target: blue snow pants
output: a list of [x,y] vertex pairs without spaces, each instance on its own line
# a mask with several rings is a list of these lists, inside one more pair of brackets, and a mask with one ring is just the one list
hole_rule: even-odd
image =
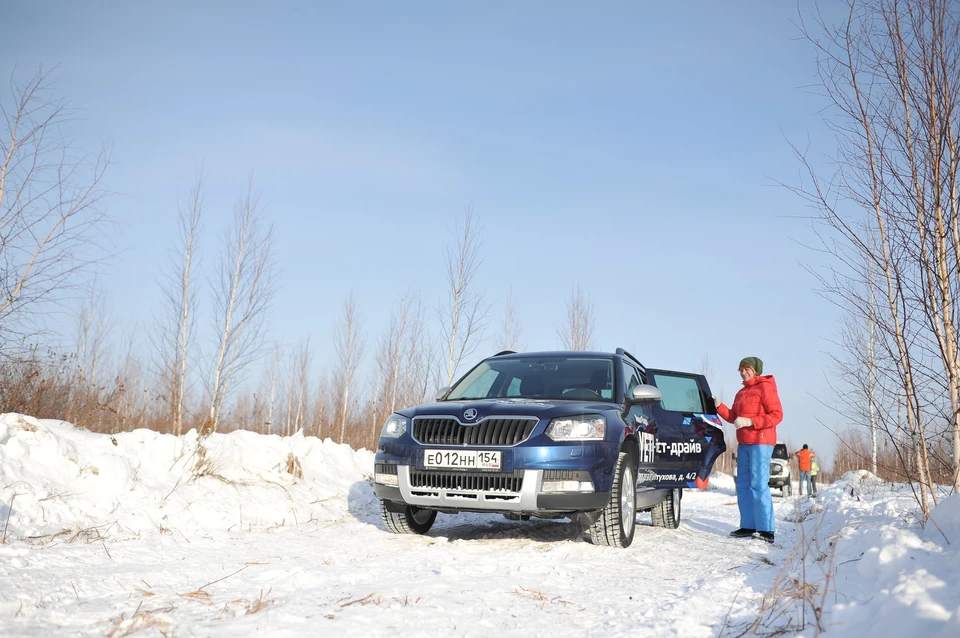
[[740,444],[738,449],[736,486],[740,516],[740,527],[760,531],[775,532],[772,496],[768,485],[771,459],[774,445],[754,445]]

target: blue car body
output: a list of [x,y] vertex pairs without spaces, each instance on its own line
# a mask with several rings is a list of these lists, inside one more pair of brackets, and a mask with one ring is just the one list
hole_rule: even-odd
[[[481,362],[448,390],[441,391],[437,402],[402,409],[392,416],[378,442],[374,488],[386,512],[496,512],[552,518],[581,517],[590,524],[611,501],[620,455],[625,454],[635,471],[635,505],[637,510],[650,510],[683,488],[704,487],[716,458],[726,449],[706,379],[701,375],[646,368],[620,348],[615,353],[579,352],[500,353]],[[637,386],[660,389],[661,401],[640,401],[633,399]],[[533,387],[537,376],[547,378],[543,397],[523,387]],[[583,432],[593,436],[572,440],[558,439],[556,432]]]

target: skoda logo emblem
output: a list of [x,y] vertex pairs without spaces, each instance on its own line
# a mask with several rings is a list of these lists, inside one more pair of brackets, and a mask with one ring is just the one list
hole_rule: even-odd
[[466,410],[463,414],[463,418],[466,420],[472,420],[476,419],[478,413],[476,409],[471,408]]

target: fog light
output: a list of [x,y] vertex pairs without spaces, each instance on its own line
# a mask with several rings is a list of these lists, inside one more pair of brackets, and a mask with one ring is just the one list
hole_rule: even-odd
[[561,480],[545,480],[542,484],[542,492],[559,492],[590,493],[594,492],[594,487],[591,481]]
[[395,474],[386,474],[377,472],[375,475],[375,481],[378,483],[389,486],[398,486],[398,476]]

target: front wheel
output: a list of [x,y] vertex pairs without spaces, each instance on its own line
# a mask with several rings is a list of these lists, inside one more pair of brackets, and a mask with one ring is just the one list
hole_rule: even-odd
[[589,533],[594,544],[623,548],[629,547],[634,537],[636,522],[636,471],[635,464],[627,453],[620,453],[616,465],[610,500],[597,519],[589,528]]
[[668,493],[667,497],[651,510],[653,526],[674,529],[678,528],[681,516],[681,509],[682,489],[670,489]]
[[387,530],[396,534],[425,534],[432,526],[437,516],[437,511],[417,508],[412,506],[404,506],[402,511],[396,512],[388,510],[385,501],[381,500],[381,518]]

